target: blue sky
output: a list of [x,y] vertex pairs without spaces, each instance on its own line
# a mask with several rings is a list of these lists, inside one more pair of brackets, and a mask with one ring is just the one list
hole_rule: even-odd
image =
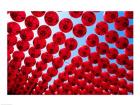
[[[81,46],[86,44],[85,41],[86,43],[86,39],[89,34],[95,33],[94,30],[96,23],[100,22],[98,21],[103,21],[103,16],[104,12],[102,11],[103,12],[98,12],[94,13],[96,14],[96,21],[94,25],[86,27],[87,28],[87,32],[85,36],[81,38],[78,38],[74,36],[72,31],[69,31],[71,32],[65,34],[66,36],[66,38],[72,37],[76,39],[78,43],[78,45],[77,49],[71,52],[71,56],[70,59],[66,60],[64,63],[63,67],[58,69],[59,71],[59,73],[63,71],[64,71],[64,67],[69,64],[71,63],[71,59],[75,56],[78,55],[78,48]],[[70,16],[68,12],[57,12],[59,16],[59,18],[60,20],[64,18],[70,18],[73,22],[74,26],[76,24],[82,23],[81,21],[81,17],[79,18],[74,18]],[[124,31],[119,31],[114,28],[114,23],[110,23],[108,24],[109,26],[109,30],[114,30],[118,32],[119,36],[124,36],[124,34],[125,36]],[[56,26],[52,28],[52,32],[54,33],[58,31],[60,31],[58,25],[56,25]],[[100,40],[100,42],[106,42],[103,34],[103,36],[98,35],[98,36]],[[54,77],[53,78],[49,83],[50,84],[52,84],[54,80],[54,79],[58,78],[58,75]],[[133,44],[133,38],[129,38],[129,44]],[[119,16],[123,16],[124,14],[124,12],[122,11],[117,12],[119,13]],[[133,23],[133,19],[129,19],[129,25],[132,25]],[[90,47],[90,48],[93,53],[96,49],[96,47]],[[108,43],[109,47],[113,47],[115,48],[117,47],[113,44],[109,44]],[[120,54],[124,53],[124,50],[118,49],[119,53]],[[65,47],[63,46],[65,45],[60,45],[59,47],[60,49]],[[84,59],[83,57],[83,61],[84,61],[88,60],[86,56]],[[116,60],[110,60],[111,63],[116,62]],[[56,57],[59,55],[57,54],[53,55]],[[118,64],[118,67],[124,67],[122,66]],[[49,67],[50,66],[53,64],[49,63]],[[106,55],[101,55],[101,57],[103,57]],[[101,69],[104,71],[106,71],[106,69]],[[132,59],[132,57],[128,57],[131,59]],[[127,81],[130,82],[132,81]]]

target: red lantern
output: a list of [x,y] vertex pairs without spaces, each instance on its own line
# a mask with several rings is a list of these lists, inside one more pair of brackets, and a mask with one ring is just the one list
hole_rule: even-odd
[[104,20],[109,23],[113,23],[118,16],[118,12],[116,11],[106,11],[104,14]]
[[23,51],[25,51],[29,49],[29,45],[30,46],[28,41],[25,41],[19,40],[16,45],[18,49],[18,50]]
[[53,63],[53,66],[57,69],[63,66],[63,62],[64,63],[62,58],[58,57],[57,58],[53,58],[52,65]]
[[28,67],[30,67],[34,65],[35,65],[36,61],[35,58],[30,57],[26,57],[24,60],[24,64]]
[[36,47],[30,47],[28,51],[29,55],[34,58],[38,58],[41,54],[41,50],[39,49],[34,48]]
[[96,15],[92,12],[86,11],[88,12],[84,12],[82,15],[82,19],[81,17],[82,23],[86,26],[90,26],[94,24],[96,20]]
[[101,35],[107,34],[106,33],[108,30],[108,24],[106,22],[102,21],[100,23],[99,21],[96,25],[95,30],[96,34]]
[[55,34],[54,32],[53,38],[53,42],[55,42],[55,43],[60,45],[64,43],[66,39],[66,37],[64,33],[62,32],[56,32]]
[[19,24],[15,22],[8,22],[7,27],[7,32],[10,34],[17,35],[20,31],[21,29]]
[[66,33],[71,31],[73,27],[73,24],[71,20],[67,18],[63,18],[59,23],[59,27],[61,31]]
[[52,33],[51,28],[49,26],[45,25],[41,25],[38,29],[37,31],[38,35],[40,38],[44,38],[45,39],[50,37]]
[[96,50],[99,54],[105,54],[109,51],[109,47],[107,43],[105,42],[101,42],[97,45]]
[[119,37],[119,36],[117,32],[113,30],[111,30],[107,32],[105,36],[105,40],[109,43],[113,43],[117,41]]
[[71,38],[67,38],[69,39],[66,39],[65,43],[65,47],[70,50],[75,50],[76,49],[78,44],[76,40],[77,39]]
[[48,13],[47,11],[44,17],[46,24],[51,25],[49,26],[53,26],[57,24],[59,20],[58,14],[56,12],[52,11],[48,11]]
[[71,62],[75,67],[79,67],[82,63],[83,61],[81,57],[80,56],[76,56],[72,58]]
[[126,37],[131,38],[133,38],[133,25],[128,26],[125,30],[125,33]]
[[10,14],[11,18],[15,21],[17,22],[21,22],[24,21],[25,17],[26,17],[26,13],[23,11],[11,11]]
[[32,14],[37,17],[42,17],[45,13],[45,11],[31,11]]
[[127,48],[127,47],[129,43],[128,39],[127,38],[122,36],[122,37],[119,38],[118,41],[117,40],[115,44],[117,48],[122,49]]
[[82,24],[76,24],[73,28],[73,34],[77,37],[81,38],[82,37],[86,34],[87,30],[85,26]]
[[46,52],[42,54],[41,57],[41,58],[44,63],[48,63],[52,61],[53,57],[53,55],[48,53],[49,52]]
[[71,54],[70,50],[69,50],[66,48],[62,48],[61,50],[60,48],[59,55],[62,59],[66,60],[70,58]]
[[130,18],[128,19],[133,19],[133,11],[125,11],[124,13],[125,17]]
[[115,48],[109,48],[109,50],[106,54],[106,56],[110,59],[116,59],[116,58],[118,55],[118,50]]
[[82,57],[87,57],[90,53],[90,48],[86,45],[82,46],[78,49],[78,54]]
[[20,36],[22,40],[29,41],[33,39],[34,35],[33,31],[28,28],[24,28],[26,29],[22,29],[20,32]]
[[39,25],[39,21],[35,16],[29,15],[31,16],[26,17],[25,22],[25,26],[30,29],[33,30],[37,29]]
[[47,74],[51,77],[53,77],[57,75],[58,71],[58,70],[53,67],[49,67],[47,70]]
[[108,72],[112,74],[113,74],[117,73],[118,69],[118,67],[116,63],[111,63],[107,68]]
[[94,47],[99,43],[99,39],[97,35],[95,34],[92,34],[88,35],[88,36],[86,40],[87,45],[90,47]]
[[120,54],[118,55],[116,60],[118,64],[123,65],[127,64],[128,60],[128,56],[125,54]]
[[47,44],[46,48],[49,54],[54,54],[58,52],[59,48],[59,47],[56,43],[52,42],[51,42]]
[[128,18],[127,18],[123,16],[119,17],[115,20],[115,21],[114,25],[117,30],[122,31],[128,27],[129,23],[129,22]]
[[74,18],[79,18],[81,16],[83,12],[81,11],[69,11],[70,16]]

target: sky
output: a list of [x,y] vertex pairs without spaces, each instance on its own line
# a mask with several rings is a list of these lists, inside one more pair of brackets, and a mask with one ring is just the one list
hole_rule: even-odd
[[[82,46],[86,44],[86,39],[88,36],[89,35],[95,33],[94,29],[96,25],[99,21],[103,21],[104,11],[100,11],[102,12],[94,12],[96,15],[96,22],[91,26],[86,26],[87,30],[87,32],[85,36],[81,38],[79,38],[75,36],[74,35],[72,31],[73,30],[69,31],[71,32],[65,33],[66,38],[68,38],[72,37],[76,39],[78,43],[78,45],[76,49],[72,51],[71,52],[71,56],[67,61],[66,59],[62,67],[58,69],[59,73],[64,71],[65,66],[71,63],[71,59],[75,56],[78,55],[78,49],[81,45]],[[69,15],[69,12],[65,11],[61,12],[57,12],[59,16],[59,21],[64,18],[68,18],[72,20],[73,21],[73,25],[74,25],[81,23],[82,25],[81,18],[82,17],[78,18],[74,18]],[[47,43],[52,42],[52,38],[53,34],[61,30],[59,29],[58,24],[54,26],[50,26],[51,30],[52,28],[52,33],[51,37],[50,37],[47,39],[46,40]],[[114,30],[118,32],[119,36],[125,36],[124,31],[119,31],[114,28],[114,23],[109,23],[108,26],[109,26],[109,30]],[[40,17],[39,19],[38,17],[40,24],[41,25],[46,25],[45,20],[44,22],[44,17]],[[98,35],[100,42],[106,42],[103,34],[103,36]],[[52,79],[49,83],[50,86],[52,84],[54,80],[58,78],[58,75],[56,75],[56,76],[52,78]],[[22,23],[19,23],[22,29],[26,27],[25,26],[24,22],[20,22]],[[96,51],[96,47],[90,47],[91,52],[95,52]],[[128,38],[129,40],[129,44],[133,44],[133,38]],[[124,14],[124,12],[123,11],[119,11],[119,16],[123,16]],[[129,25],[132,25],[133,23],[133,19],[129,19]],[[110,48],[112,47],[116,48],[117,47],[113,44],[108,44]],[[120,49],[118,49],[119,53],[120,54],[124,53],[124,50]],[[34,30],[34,37],[38,36],[37,34],[37,30]],[[41,53],[46,52],[46,48],[42,48],[44,49],[41,49]],[[27,11],[29,12],[26,11],[26,16],[31,15],[31,12]],[[83,61],[87,61],[88,59],[89,58],[85,57],[81,59],[83,59]],[[60,49],[65,47],[64,44],[62,45],[60,45],[59,48]],[[25,56],[29,56],[28,51],[24,52],[25,54]],[[40,61],[41,59],[41,57],[39,57],[35,59],[37,60],[35,61]],[[115,60],[110,60],[110,63],[114,63],[117,61]],[[48,67],[47,68],[52,66],[52,63],[48,63]],[[33,45],[33,41],[31,41],[29,42],[32,47]],[[53,55],[55,56],[53,57],[57,57],[59,56],[58,53]],[[48,72],[47,71],[47,69],[42,72],[44,73]],[[118,67],[124,67],[122,66],[118,64],[117,63]],[[16,46],[14,46],[14,49],[17,50]],[[18,36],[18,40],[20,40],[19,34]],[[34,66],[31,68],[35,69],[36,67]],[[106,69],[102,69],[102,71],[106,71]],[[106,55],[101,55],[101,57],[103,57]],[[133,59],[133,57],[128,57],[131,59]],[[22,60],[22,65],[24,65],[24,63]],[[11,21],[10,19],[9,17],[9,21]],[[41,81],[41,76],[40,79]],[[127,81],[130,82],[132,81]],[[131,94],[130,92],[129,94]]]
[[[58,69],[60,73],[61,72],[65,71],[64,70],[64,67],[70,63],[71,63],[71,59],[75,56],[78,55],[78,48],[81,46],[85,45],[86,39],[88,36],[89,35],[93,33],[95,33],[94,29],[96,25],[96,23],[100,22],[98,21],[103,21],[103,19],[104,11],[99,12],[95,13],[96,15],[96,20],[95,24],[91,25],[93,26],[89,26],[87,27],[86,25],[87,31],[87,32],[85,36],[81,38],[78,38],[74,36],[72,31],[69,31],[71,32],[65,34],[67,38],[72,37],[73,37],[77,40],[78,44],[78,45],[77,49],[71,52],[71,56],[70,59],[66,60],[64,63],[63,67]],[[70,18],[73,22],[74,26],[76,24],[82,23],[81,21],[81,17],[79,18],[74,18],[70,16],[68,12],[58,12],[58,14],[60,18],[60,20],[63,18]],[[109,26],[109,30],[114,30],[118,32],[119,36],[125,36],[124,31],[119,31],[114,28],[114,23],[110,23],[108,24]],[[98,35],[98,36],[100,40],[100,42],[106,42],[103,34],[103,36]],[[59,29],[57,25],[56,27],[52,28],[53,32],[55,32],[59,31]],[[120,54],[124,53],[124,49],[122,50],[123,49],[118,49],[117,47],[119,54]],[[110,48],[113,47],[111,48],[116,48],[115,44],[108,44]],[[96,51],[96,47],[90,47],[91,52],[92,52]],[[52,84],[54,80],[54,79],[58,78],[58,75],[56,76],[51,80],[49,84]],[[133,38],[129,38],[129,44],[133,44]],[[119,13],[119,16],[123,16],[124,14],[124,12],[122,11],[117,12]],[[132,25],[133,24],[133,20],[131,19],[129,19],[129,25]],[[114,63],[117,61],[115,60],[110,60],[110,63]],[[86,57],[82,59],[84,60],[82,61],[86,61],[89,59]],[[119,68],[120,67],[124,67],[124,66],[117,64]],[[65,45],[61,45],[60,48],[63,48],[64,46]],[[106,71],[106,69],[102,69],[102,71]],[[58,55],[59,54],[55,54],[56,58]],[[103,57],[106,55],[101,55],[101,57]],[[131,59],[132,59],[132,57],[128,57]],[[127,81],[130,82],[132,81]],[[130,92],[129,94],[131,94]]]

